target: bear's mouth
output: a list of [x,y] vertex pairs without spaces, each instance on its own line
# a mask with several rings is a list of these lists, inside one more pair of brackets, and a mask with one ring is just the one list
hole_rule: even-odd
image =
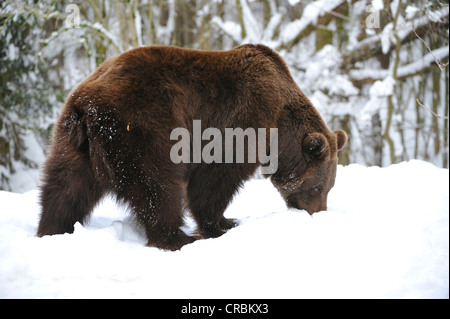
[[300,204],[301,198],[300,199],[300,194],[296,193],[292,193],[294,194],[290,194],[286,199],[286,203],[288,207],[289,208],[293,208],[301,210],[304,209]]
[[320,202],[316,202],[314,201],[310,203],[305,203],[305,202],[298,193],[297,193],[289,195],[286,199],[286,203],[288,207],[288,208],[292,208],[300,210],[304,210],[310,214],[311,215],[320,211],[325,210],[326,210],[326,204],[321,206]]

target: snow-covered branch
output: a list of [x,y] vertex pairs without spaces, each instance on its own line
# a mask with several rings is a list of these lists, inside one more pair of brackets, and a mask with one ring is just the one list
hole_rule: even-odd
[[[98,22],[93,24],[88,21],[84,21],[80,23],[79,27],[82,28],[88,29],[94,32],[105,39],[111,44],[114,49],[115,53],[120,53],[119,45],[117,39]],[[52,41],[59,37],[63,33],[73,29],[72,27],[61,27],[58,31],[54,31],[49,38],[44,39],[42,42],[44,45],[48,45]]]
[[[432,65],[436,63],[436,59],[443,60],[449,57],[449,47],[445,46],[434,50],[427,54],[421,59],[403,66],[399,67],[397,71],[397,75],[398,79],[402,79],[413,76],[428,69]],[[392,74],[392,70],[368,69],[363,69],[361,70],[350,70],[349,75],[350,79],[358,86],[364,83],[371,82],[384,79]]]
[[[384,27],[382,32],[367,37],[356,43],[349,43],[349,45],[346,49],[347,53],[344,56],[344,60],[349,61],[360,61],[382,53],[386,54],[394,45],[393,36],[392,23],[388,23]],[[442,7],[435,11],[429,11],[427,14],[408,21],[401,19],[398,24],[396,30],[397,36],[403,44],[408,39],[415,39],[414,31],[424,28],[424,32],[428,31],[427,25],[439,23],[449,16],[449,6],[445,7]]]
[[211,21],[211,24],[219,29],[223,33],[230,37],[234,42],[239,43],[242,41],[241,32],[241,26],[237,23],[233,21],[228,21],[224,22],[220,17],[216,16],[214,16]]
[[[232,21],[223,21],[221,17],[217,16],[214,16],[211,21],[212,25],[218,29],[224,34],[231,38],[235,43],[243,43],[254,42],[270,44],[274,44],[274,36],[283,19],[283,15],[277,7],[274,1],[269,1],[270,13],[270,18],[266,25],[257,19],[251,9],[247,0],[239,0],[238,13],[240,23]],[[277,42],[275,46],[279,43]]]
[[335,16],[329,12],[335,11],[340,12],[349,5],[345,0],[320,0],[309,3],[304,9],[301,18],[300,18],[289,23],[284,27],[280,35],[280,37],[284,47],[291,47],[297,43],[300,39],[313,31],[313,25],[316,25],[320,18],[322,18],[320,22],[325,24]]

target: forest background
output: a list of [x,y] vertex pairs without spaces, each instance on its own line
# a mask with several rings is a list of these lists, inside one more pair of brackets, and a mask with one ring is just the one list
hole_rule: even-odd
[[61,1],[1,0],[0,5],[0,190],[22,192],[37,187],[40,164],[44,161],[53,125],[68,93],[107,58],[136,47],[147,45],[170,45],[203,50],[227,50],[244,43],[263,43],[278,51],[285,59],[298,85],[314,104],[332,129],[344,129],[349,136],[349,146],[340,154],[340,163],[384,166],[412,159],[428,161],[439,167],[449,168],[448,130],[449,98],[449,1],[323,0],[310,1],[290,0],[109,0]]

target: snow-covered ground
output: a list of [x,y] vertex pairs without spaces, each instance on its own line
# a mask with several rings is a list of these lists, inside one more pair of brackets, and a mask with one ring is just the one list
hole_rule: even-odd
[[95,211],[89,224],[82,226],[77,223],[75,233],[35,238],[39,214],[38,191],[19,194],[0,192],[0,298],[24,297],[95,298],[361,298],[449,298],[449,171],[421,161],[411,161],[383,168],[354,165],[338,168],[336,184],[329,196],[328,211],[309,216],[306,212],[286,208],[281,198],[268,180],[253,180],[248,182],[227,210],[226,216],[240,218],[241,224],[218,239],[200,240],[174,253],[147,247],[143,236],[124,211],[110,200],[105,200]]

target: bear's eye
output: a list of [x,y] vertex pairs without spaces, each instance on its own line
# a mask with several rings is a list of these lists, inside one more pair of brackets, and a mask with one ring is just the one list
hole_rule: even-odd
[[311,196],[317,196],[321,194],[322,190],[320,186],[316,186],[316,187],[311,188],[310,192]]

